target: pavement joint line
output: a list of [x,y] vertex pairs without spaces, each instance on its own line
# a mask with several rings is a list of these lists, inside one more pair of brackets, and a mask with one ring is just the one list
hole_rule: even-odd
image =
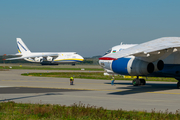
[[90,89],[76,88],[62,88],[48,87],[41,87],[27,86],[15,86],[17,87],[21,87],[34,88],[42,88],[55,89],[63,89],[76,90],[85,90],[89,91],[87,90],[92,91],[118,91],[116,90],[105,90],[101,89],[103,90],[99,89]]
[[[43,82],[41,81],[31,81],[17,80],[2,80],[0,81],[13,82]],[[65,82],[55,82],[43,81],[45,83],[69,83],[69,81]],[[83,84],[97,84],[95,83],[84,83],[76,82],[74,83]],[[109,84],[104,84],[99,83],[99,84],[96,85],[107,85]]]
[[[141,91],[126,91],[114,90],[110,90],[96,89],[90,89],[76,88],[58,88],[52,87],[54,88],[50,87],[41,87],[27,86],[14,86],[17,87],[21,87],[34,88],[42,88],[55,89],[63,89],[76,90],[81,90],[94,91],[103,91],[116,92],[131,92],[136,93],[134,92],[143,93]],[[144,92],[144,93],[148,93],[161,94],[180,94],[180,93],[176,93],[162,92]]]
[[180,93],[175,93],[163,92],[145,92],[147,93],[151,93],[164,94],[179,94],[180,96]]

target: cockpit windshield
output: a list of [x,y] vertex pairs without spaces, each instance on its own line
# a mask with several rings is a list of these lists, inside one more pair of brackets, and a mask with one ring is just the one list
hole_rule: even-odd
[[110,49],[103,55],[106,55],[110,53],[111,53],[111,49]]

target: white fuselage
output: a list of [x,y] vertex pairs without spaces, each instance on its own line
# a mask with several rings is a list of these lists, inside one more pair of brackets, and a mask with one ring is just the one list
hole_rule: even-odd
[[[29,53],[32,55],[26,55],[29,56],[37,56],[37,57],[33,57],[23,58],[26,60],[30,62],[35,62],[39,63],[41,62],[48,61],[54,63],[72,63],[81,62],[85,59],[83,57],[78,54],[77,54],[73,52],[59,52],[61,53],[56,52],[50,53],[52,52],[44,52],[40,53]],[[58,56],[53,56],[53,54],[58,54]],[[47,55],[46,57],[38,57],[39,56],[44,56]],[[52,54],[50,57],[49,54]]]

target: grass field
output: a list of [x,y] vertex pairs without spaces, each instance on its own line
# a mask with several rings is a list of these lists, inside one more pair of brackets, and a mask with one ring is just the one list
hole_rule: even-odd
[[108,110],[101,107],[99,108],[95,106],[85,105],[81,103],[77,104],[74,104],[70,106],[59,105],[41,104],[30,104],[16,103],[12,101],[8,101],[10,102],[1,102],[0,105],[0,119],[3,120],[35,120],[33,119],[40,120],[38,119],[45,120],[95,120],[180,120],[180,115],[179,111],[176,111],[176,113],[172,113],[167,110],[163,112],[162,111],[156,112],[153,109],[151,113],[149,113],[145,111],[134,111],[136,110],[130,111],[126,111],[121,109],[117,110]]
[[[54,77],[69,78],[72,76],[74,76],[74,78],[89,79],[97,79],[110,80],[111,78],[111,76],[106,76],[101,72],[87,72],[89,73],[85,72],[51,72],[47,73],[25,73],[21,75],[28,76],[32,76],[47,77]],[[169,78],[157,77],[148,77],[147,76],[147,80],[145,76],[144,79],[145,79],[148,81],[160,81],[173,82],[177,82],[177,80],[173,78]],[[123,76],[117,75],[119,76],[115,76],[115,80],[133,80],[133,78],[123,78]]]
[[[5,64],[4,67],[2,63],[0,67],[0,71],[4,70],[17,69],[22,69],[39,70],[79,70],[88,71],[88,73],[81,72],[71,73],[73,72],[69,72],[63,73],[65,72],[54,73],[56,72],[50,73],[52,72],[46,73],[27,73],[21,75],[29,76],[33,76],[48,77],[59,77],[68,78],[72,76],[76,77],[74,78],[91,79],[97,79],[110,80],[111,78],[111,76],[104,76],[103,73],[104,70],[98,65],[78,65],[74,66],[68,65],[48,66],[43,66],[35,64],[31,64],[29,65],[25,64],[21,65],[15,64]],[[147,77],[147,80],[145,76],[144,78],[148,81],[160,81],[173,82],[177,82],[177,80],[173,78],[154,77]],[[133,80],[133,78],[125,78],[122,76],[115,76],[115,80]],[[92,72],[94,71],[100,71],[98,72]]]

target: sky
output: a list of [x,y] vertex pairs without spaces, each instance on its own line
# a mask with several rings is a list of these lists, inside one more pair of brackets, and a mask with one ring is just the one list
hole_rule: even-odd
[[21,38],[29,49],[33,52],[76,52],[84,57],[90,57],[104,54],[108,49],[123,42],[125,44],[138,44],[163,37],[180,37],[180,0],[106,0],[0,0],[0,55],[7,54],[13,54],[17,53],[16,38]]

